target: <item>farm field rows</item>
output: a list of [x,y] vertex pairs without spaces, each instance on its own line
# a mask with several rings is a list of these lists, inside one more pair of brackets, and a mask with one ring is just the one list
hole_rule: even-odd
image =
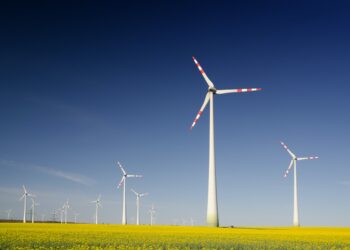
[[350,249],[350,228],[270,228],[266,227],[256,228],[219,228],[197,227],[167,226],[138,226],[69,224],[65,225],[57,224],[42,224],[0,223],[0,249]]

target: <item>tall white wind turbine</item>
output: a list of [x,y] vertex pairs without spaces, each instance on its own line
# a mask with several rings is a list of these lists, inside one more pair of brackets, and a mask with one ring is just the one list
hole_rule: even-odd
[[101,194],[100,194],[97,199],[97,200],[91,202],[94,203],[95,203],[95,210],[96,208],[95,213],[95,224],[98,224],[98,209],[101,205],[102,208],[101,201]]
[[131,190],[136,196],[136,205],[137,211],[136,224],[139,225],[139,215],[140,199],[142,197],[148,195],[148,193],[141,193],[141,194],[136,192],[134,189],[131,189]]
[[209,132],[209,167],[208,190],[207,217],[207,225],[217,227],[219,226],[218,209],[217,197],[216,180],[215,157],[214,129],[214,95],[217,94],[221,95],[222,94],[237,93],[258,91],[262,89],[260,88],[232,89],[217,90],[212,82],[208,77],[196,59],[193,57],[195,63],[206,82],[208,86],[208,90],[203,103],[191,127],[191,129],[194,127],[208,103],[210,100],[210,109]]
[[282,142],[281,143],[282,145],[286,150],[291,157],[292,159],[289,166],[284,175],[286,178],[291,168],[294,166],[294,200],[293,219],[293,225],[296,226],[300,226],[299,219],[299,213],[298,200],[297,181],[297,167],[296,162],[302,160],[311,160],[320,158],[318,156],[312,157],[297,157],[287,146],[287,145]]
[[120,182],[119,183],[117,189],[118,187],[118,190],[123,183],[123,200],[122,217],[122,223],[123,225],[127,224],[126,211],[126,180],[127,178],[131,178],[135,177],[140,178],[143,176],[141,175],[127,174],[125,170],[120,163],[121,162],[117,162],[117,163],[119,167],[122,172],[123,176]]
[[35,207],[40,205],[39,204],[38,202],[37,204],[33,198],[31,198],[32,203],[31,207],[32,213],[31,214],[32,218],[30,219],[32,219],[32,223],[34,223],[35,217]]
[[18,200],[20,200],[24,199],[24,206],[23,219],[23,223],[26,223],[26,209],[27,197],[35,197],[35,195],[28,193],[24,185],[22,186],[23,188],[23,193],[22,197]]

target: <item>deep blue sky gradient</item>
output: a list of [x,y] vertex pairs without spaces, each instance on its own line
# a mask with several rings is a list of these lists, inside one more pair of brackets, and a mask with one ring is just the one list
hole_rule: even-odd
[[[149,1],[89,3],[85,1],[63,2],[38,1],[34,3],[13,1],[9,4],[0,3],[0,116],[0,210],[13,209],[16,217],[21,217],[22,203],[18,202],[22,183],[38,196],[39,213],[51,214],[52,209],[59,208],[67,198],[71,201],[72,210],[80,212],[80,221],[90,221],[95,208],[87,203],[102,193],[101,221],[111,223],[121,223],[121,191],[115,188],[122,176],[112,161],[119,160],[131,173],[144,174],[143,180],[130,180],[126,185],[151,194],[142,200],[142,223],[149,223],[147,212],[153,202],[157,209],[157,223],[167,224],[194,218],[196,224],[205,224],[208,168],[208,111],[205,111],[193,131],[188,130],[203,101],[207,87],[190,57],[196,56],[211,80],[219,88],[262,87],[262,92],[219,96],[215,98],[215,124],[218,192],[221,225],[290,225],[292,218],[292,175],[284,180],[283,173],[291,160],[279,143],[281,139],[299,156],[318,155],[320,160],[299,162],[299,180],[301,225],[350,226],[350,170],[348,162],[350,117],[349,113],[350,5],[348,1],[235,1],[206,3],[202,1],[165,2]],[[135,216],[134,194],[128,192],[128,218],[132,221]],[[74,181],[59,176],[58,172],[79,179]]]

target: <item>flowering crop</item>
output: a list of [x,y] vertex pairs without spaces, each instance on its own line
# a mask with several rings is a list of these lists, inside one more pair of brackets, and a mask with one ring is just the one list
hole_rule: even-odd
[[269,228],[265,227],[257,228],[219,228],[197,227],[163,226],[138,226],[69,224],[40,224],[0,223],[0,249],[154,249],[265,249],[350,249],[350,228]]

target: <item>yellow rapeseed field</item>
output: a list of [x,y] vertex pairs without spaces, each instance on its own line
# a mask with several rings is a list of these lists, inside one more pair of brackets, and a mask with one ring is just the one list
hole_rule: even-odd
[[0,249],[204,249],[324,249],[350,249],[350,228],[219,228],[197,227],[163,226],[134,226],[130,225],[126,226],[116,225],[50,224],[40,224],[0,223]]

